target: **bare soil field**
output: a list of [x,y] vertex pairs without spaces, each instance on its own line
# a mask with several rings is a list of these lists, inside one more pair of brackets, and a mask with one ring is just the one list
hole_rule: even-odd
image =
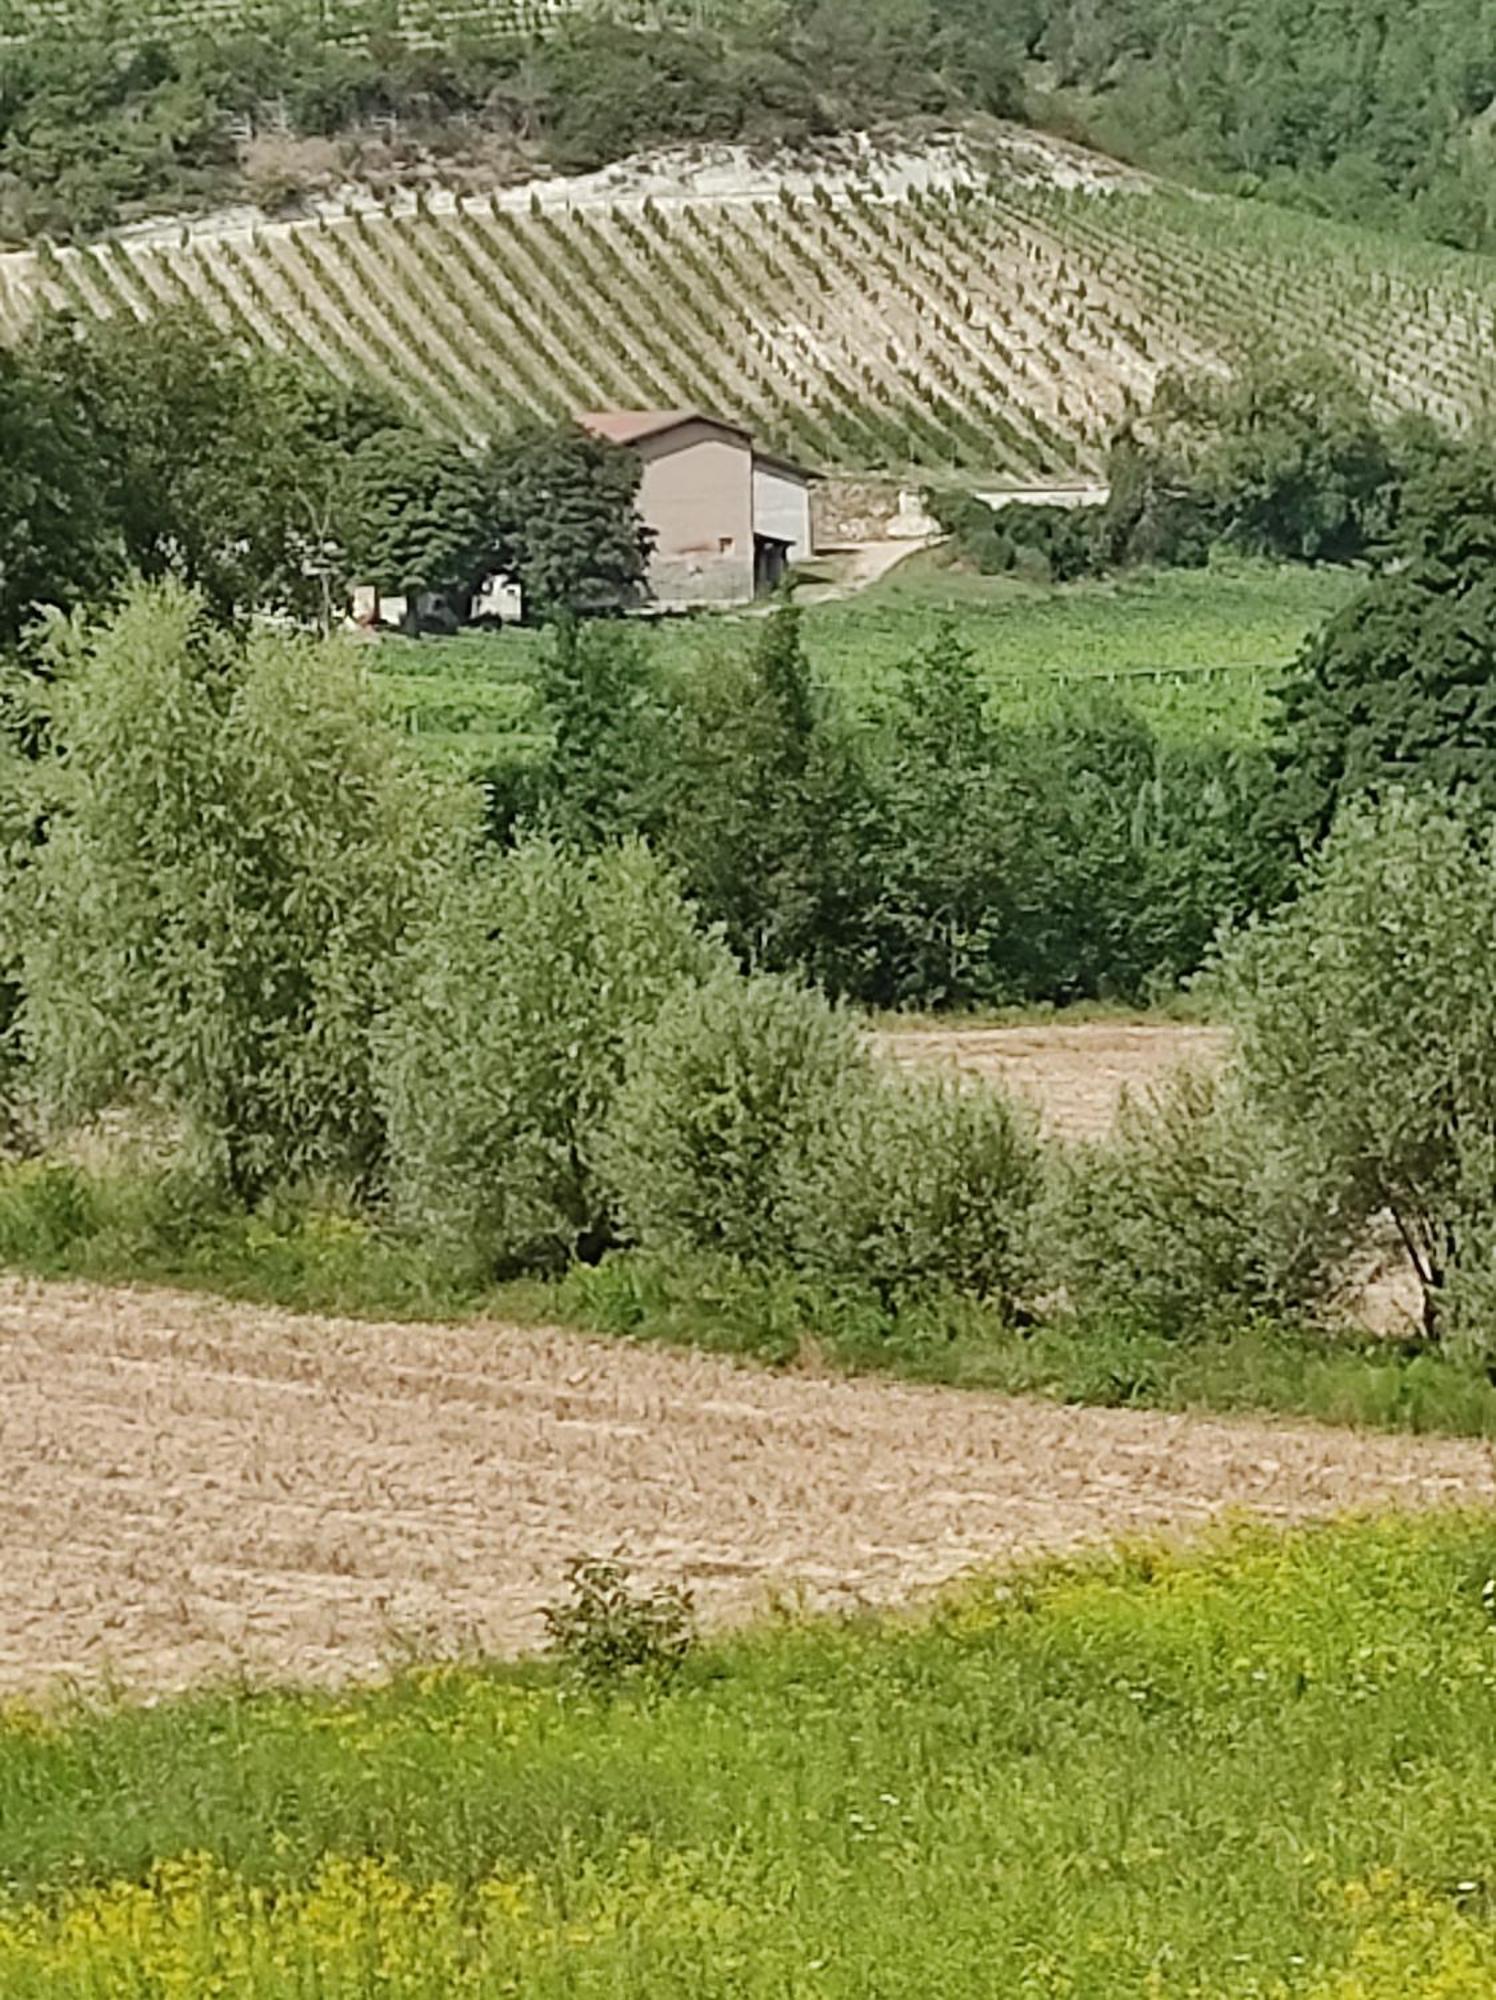
[[877,1047],[900,1062],[946,1064],[966,1073],[996,1078],[1033,1102],[1047,1130],[1056,1137],[1079,1140],[1103,1138],[1112,1124],[1124,1090],[1141,1096],[1162,1082],[1171,1070],[1183,1064],[1212,1065],[1224,1059],[1228,1031],[1210,1026],[1122,1020],[1063,1025],[958,1028],[917,1026],[892,1028],[877,1035]]
[[1137,1412],[1082,1410],[879,1382],[763,1374],[712,1357],[498,1326],[399,1326],[304,1318],[201,1298],[0,1279],[0,1416],[6,1477],[0,1499],[6,1558],[0,1569],[0,1691],[37,1690],[64,1680],[162,1690],[231,1671],[320,1683],[376,1674],[407,1651],[522,1650],[538,1640],[537,1607],[557,1594],[568,1557],[619,1550],[649,1579],[689,1582],[708,1620],[742,1618],[780,1600],[812,1607],[899,1602],[972,1569],[1130,1532],[1191,1529],[1232,1508],[1286,1521],[1361,1506],[1496,1501],[1492,1453],[1485,1446]]

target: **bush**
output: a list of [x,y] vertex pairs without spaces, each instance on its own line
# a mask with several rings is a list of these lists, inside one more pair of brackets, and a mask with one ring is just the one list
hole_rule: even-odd
[[822,1139],[846,1080],[869,1062],[852,1021],[811,990],[783,977],[724,972],[699,989],[676,995],[647,1034],[634,1036],[625,1080],[608,1123],[603,1159],[622,1230],[643,1247],[668,1251],[713,1250],[754,1263],[789,1260],[795,1246],[794,1188],[812,1147]]
[[1391,788],[1421,786],[1446,797],[1463,790],[1475,793],[1489,810],[1496,797],[1496,476],[1487,457],[1476,453],[1438,463],[1408,487],[1399,528],[1400,565],[1371,581],[1361,595],[1309,642],[1282,697],[1275,748],[1282,795],[1280,815],[1294,831],[1312,841],[1324,837],[1339,807],[1358,795],[1384,795]]
[[1444,1332],[1440,1301],[1451,1276],[1468,1270],[1468,1252],[1493,1204],[1489,1166],[1496,1157],[1496,994],[1490,975],[1496,952],[1496,834],[1481,812],[1417,795],[1394,795],[1382,806],[1355,805],[1344,812],[1293,903],[1240,938],[1225,957],[1220,984],[1238,1024],[1242,1081],[1252,1103],[1301,1154],[1329,1161],[1347,1207],[1361,1220],[1390,1213],[1423,1285],[1428,1332]]
[[22,957],[25,926],[25,899],[31,880],[28,864],[31,850],[25,764],[0,737],[0,1154],[13,1143],[20,1129],[23,1077],[18,1019],[22,1000]]
[[1340,1211],[1324,1169],[1315,1172],[1304,1148],[1284,1139],[1252,1106],[1236,1081],[1184,1071],[1148,1101],[1124,1100],[1114,1136],[1060,1165],[1051,1213],[1057,1275],[1072,1307],[1175,1337],[1202,1334],[1228,1318],[1291,1315],[1323,1300],[1348,1242],[1352,1220]]
[[594,1257],[612,1241],[609,1201],[597,1169],[597,1145],[621,1077],[629,1037],[646,1032],[669,997],[726,966],[725,949],[699,930],[670,873],[637,844],[579,859],[540,840],[453,884],[444,904],[408,947],[405,986],[383,1036],[384,1098],[390,1120],[393,1192],[398,1213],[411,1225],[502,1270],[562,1266],[574,1256]]
[[926,505],[942,531],[953,539],[958,555],[983,575],[1013,574],[1038,583],[1062,583],[1097,574],[1103,566],[1104,554],[1098,518],[1094,511],[1016,502],[997,508],[973,494],[932,489],[925,494]]
[[173,584],[139,588],[113,620],[98,629],[65,628],[52,648],[48,759],[41,778],[50,815],[26,900],[23,1030],[42,1105],[55,1126],[131,1098],[145,1098],[182,1127],[189,1164],[246,1201],[275,1183],[327,1179],[366,1192],[382,1175],[385,1133],[373,1082],[372,1037],[398,941],[462,838],[465,810],[455,794],[427,779],[380,717],[374,693],[350,650],[266,635],[244,647],[211,624],[199,598]]
[[1031,1281],[1031,1225],[1041,1185],[1040,1152],[1033,1120],[994,1086],[923,1074],[858,1072],[840,1094],[811,1154],[800,1164],[792,1185],[796,1260],[807,1271],[841,1282],[871,1286],[888,1307],[925,1292],[954,1291],[995,1303],[1010,1315]]
[[632,1585],[628,1571],[615,1560],[584,1556],[568,1564],[569,1599],[545,1607],[542,1616],[553,1653],[591,1690],[606,1693],[629,1681],[642,1681],[660,1687],[674,1679],[696,1642],[693,1602],[689,1592],[673,1586],[645,1593]]

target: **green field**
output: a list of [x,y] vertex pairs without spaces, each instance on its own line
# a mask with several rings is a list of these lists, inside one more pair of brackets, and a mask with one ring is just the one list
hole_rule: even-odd
[[0,1737],[0,1992],[36,2000],[137,1996],[445,2000],[467,1995],[977,2000],[996,1995],[1101,2000],[1485,2000],[1496,1987],[1496,1644],[1489,1597],[1496,1523],[1486,1517],[1221,1536],[1187,1557],[1142,1549],[968,1587],[927,1619],[772,1628],[700,1653],[670,1691],[585,1695],[545,1670],[429,1666],[375,1691],[332,1696],[229,1691],[53,1718],[12,1708]]
[[[935,554],[916,554],[858,597],[806,607],[804,631],[812,666],[861,719],[875,720],[896,688],[901,667],[914,660],[947,620],[975,653],[1001,712],[1018,720],[1040,716],[1078,690],[1104,688],[1173,735],[1251,741],[1264,729],[1268,694],[1308,634],[1349,600],[1362,580],[1347,571],[1240,563],[1200,570],[1142,572],[1125,578],[1053,588],[962,573]],[[431,751],[477,768],[521,754],[538,739],[533,674],[540,637],[526,632],[382,643],[375,662],[396,714]],[[665,621],[643,633],[667,672],[711,671],[713,660],[752,641],[761,621],[755,613]]]

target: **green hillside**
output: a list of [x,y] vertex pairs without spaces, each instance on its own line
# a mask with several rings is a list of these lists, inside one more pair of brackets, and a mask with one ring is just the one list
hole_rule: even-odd
[[[592,168],[641,149],[696,142],[802,143],[893,121],[999,114],[1072,135],[1128,160],[1235,193],[1267,195],[1349,220],[1402,227],[1464,249],[1496,246],[1496,13],[1482,0],[1278,0],[1246,10],[1230,0],[1018,0],[999,9],[970,0],[621,0],[0,0],[0,36],[9,44],[0,112],[0,231],[85,231],[145,211],[256,187],[246,140],[328,141],[356,156],[371,124],[448,160],[514,149],[536,164]],[[307,163],[282,160],[283,185],[294,188]]]

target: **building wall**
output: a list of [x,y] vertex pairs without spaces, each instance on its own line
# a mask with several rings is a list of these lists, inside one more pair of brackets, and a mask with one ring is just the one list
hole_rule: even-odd
[[638,504],[642,517],[657,535],[649,576],[656,600],[663,606],[746,603],[754,597],[754,490],[752,449],[747,439],[704,422],[687,425],[637,446],[644,470]]
[[790,543],[790,562],[806,561],[814,551],[809,480],[758,461],[753,467],[754,523],[757,532]]

